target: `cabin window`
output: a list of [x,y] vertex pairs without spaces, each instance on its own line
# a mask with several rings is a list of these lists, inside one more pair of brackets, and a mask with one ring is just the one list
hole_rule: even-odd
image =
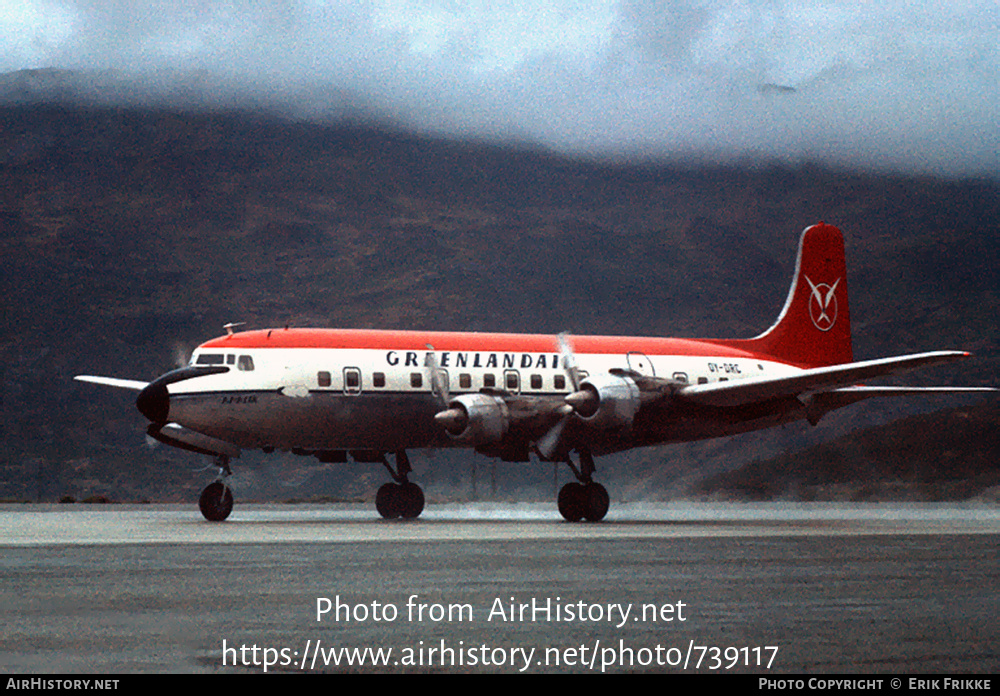
[[553,378],[553,384],[555,389],[560,390],[565,389],[566,383],[565,375],[556,374]]
[[683,372],[674,372],[673,375],[673,380],[677,382],[687,384],[689,380],[687,374]]
[[486,388],[494,388],[496,383],[494,374],[490,373],[491,374],[484,374],[483,379],[483,386]]
[[470,389],[472,380],[471,379],[471,375],[467,373],[461,373],[459,376],[459,385],[461,389]]
[[699,377],[698,380],[698,384],[707,384],[708,382],[708,378],[706,377]]
[[386,378],[384,373],[380,372],[374,372],[372,378],[372,382],[373,386],[377,388],[381,388],[385,387],[386,383]]
[[238,369],[241,371],[254,371],[254,361],[250,355],[240,355],[237,364]]
[[197,363],[199,365],[223,365],[225,358],[224,354],[204,353],[198,356]]
[[317,382],[319,387],[331,387],[331,373],[327,371],[320,371],[317,375]]
[[535,374],[530,375],[530,385],[532,389],[542,389],[542,379],[541,375]]
[[516,392],[519,390],[519,372],[511,370],[505,372],[505,383],[507,391]]
[[422,373],[416,372],[410,374],[410,384],[412,388],[422,388]]
[[361,379],[360,370],[357,368],[344,368],[344,390],[349,393],[356,393],[360,391],[361,387]]

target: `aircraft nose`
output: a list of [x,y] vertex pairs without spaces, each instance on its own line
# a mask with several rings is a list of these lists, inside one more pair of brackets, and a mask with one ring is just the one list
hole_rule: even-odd
[[136,400],[137,409],[154,424],[162,425],[166,423],[169,410],[169,395],[165,384],[154,382],[146,386],[139,394]]
[[170,407],[169,393],[167,389],[167,385],[202,376],[224,373],[229,371],[229,366],[189,366],[168,372],[146,386],[139,394],[136,401],[137,409],[157,426],[167,424]]

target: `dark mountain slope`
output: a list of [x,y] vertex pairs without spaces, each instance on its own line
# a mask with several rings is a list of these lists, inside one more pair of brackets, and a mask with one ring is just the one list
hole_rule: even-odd
[[991,489],[994,500],[1000,490],[1000,406],[996,402],[911,417],[844,436],[799,452],[787,454],[765,461],[755,461],[737,470],[708,477],[694,488],[696,494],[742,499],[767,500],[781,498],[816,500],[950,500],[976,497]]
[[[938,348],[971,348],[981,358],[953,369],[914,375],[914,383],[990,383],[997,380],[1000,188],[995,183],[885,177],[808,167],[696,168],[670,164],[637,166],[577,161],[540,151],[432,139],[360,124],[322,125],[291,122],[259,114],[25,105],[0,107],[0,290],[4,299],[0,343],[3,374],[1,496],[52,498],[68,488],[162,496],[199,458],[142,446],[143,418],[132,408],[130,395],[70,382],[72,374],[95,373],[147,379],[173,366],[194,344],[220,333],[223,322],[244,320],[249,326],[296,325],[749,337],[771,324],[784,301],[800,229],[821,219],[841,226],[847,236],[856,355],[860,358]],[[745,455],[718,444],[656,450],[635,460],[662,473],[696,466],[711,471],[899,412],[897,406],[877,405],[824,421],[820,436],[799,431],[734,440]],[[609,475],[632,477],[632,459],[608,459]]]

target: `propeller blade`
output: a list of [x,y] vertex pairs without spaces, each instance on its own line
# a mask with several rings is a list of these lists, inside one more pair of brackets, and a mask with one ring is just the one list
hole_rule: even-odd
[[577,413],[585,417],[593,415],[599,405],[599,399],[596,393],[589,389],[583,389],[581,385],[580,372],[576,363],[576,359],[569,341],[569,335],[566,331],[558,335],[558,342],[565,370],[572,386],[573,391],[565,397],[565,402]]
[[576,363],[575,355],[570,344],[568,332],[563,332],[557,335],[557,340],[563,365],[573,389],[574,392],[579,392],[580,388],[579,372]]
[[552,460],[559,451],[562,439],[563,432],[573,411],[571,406],[564,404],[555,411],[561,416],[556,422],[536,443],[536,449],[544,460]]
[[188,366],[190,363],[190,355],[191,351],[187,349],[184,345],[179,342],[175,342],[173,346],[173,354],[175,367],[179,369]]
[[546,460],[552,460],[557,451],[561,436],[566,424],[567,418],[562,418],[535,444],[540,455]]
[[438,366],[435,353],[434,348],[431,344],[425,344],[429,351],[425,358],[425,365],[430,371],[430,377],[433,391],[441,397],[443,409],[448,409],[448,405],[450,400],[448,381],[444,373]]

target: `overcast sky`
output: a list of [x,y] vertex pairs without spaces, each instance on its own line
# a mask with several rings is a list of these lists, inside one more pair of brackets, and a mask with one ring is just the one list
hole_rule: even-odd
[[346,105],[425,129],[453,134],[535,141],[565,151],[634,157],[781,158],[931,173],[1000,175],[1000,0],[740,1],[693,0],[523,0],[512,2],[473,0],[360,0],[351,2],[254,0],[0,0],[0,72],[46,67],[118,71],[152,90],[168,92],[193,79],[211,97],[290,105],[313,117],[341,113]]

